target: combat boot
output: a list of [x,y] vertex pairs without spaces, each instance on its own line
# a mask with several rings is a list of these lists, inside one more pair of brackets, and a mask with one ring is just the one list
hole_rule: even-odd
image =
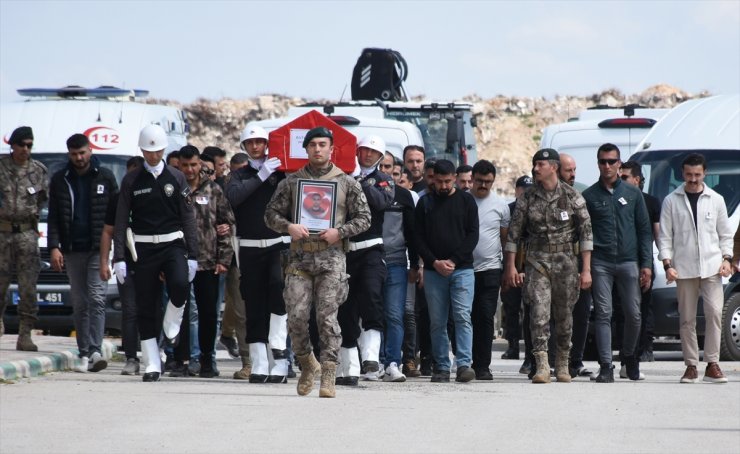
[[534,356],[536,361],[536,372],[532,379],[532,383],[550,383],[550,368],[548,360],[548,356],[547,352],[534,352]]
[[[310,394],[313,388],[314,384],[315,375],[321,372],[321,366],[316,359],[312,351],[303,355],[295,355],[300,364],[301,372],[297,386],[297,394],[303,396]],[[334,378],[332,378],[332,386],[333,382]]]
[[567,383],[571,383],[571,376],[570,371],[568,366],[569,362],[568,354],[567,350],[564,354],[560,352],[557,353],[555,365],[555,375],[558,382]]
[[319,397],[335,398],[335,381],[337,364],[334,362],[326,361],[321,364],[321,380],[320,384]]
[[245,355],[241,356],[242,368],[233,374],[233,378],[239,380],[248,380],[251,373],[251,368],[252,366],[250,356]]
[[16,345],[16,350],[21,351],[38,351],[38,347],[34,344],[31,338],[31,331],[33,326],[31,322],[25,321],[21,321],[19,328],[19,332]]

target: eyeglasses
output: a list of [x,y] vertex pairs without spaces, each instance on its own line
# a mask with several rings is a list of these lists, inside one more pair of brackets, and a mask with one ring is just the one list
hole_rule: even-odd
[[201,170],[204,174],[209,175],[209,176],[214,174],[215,172],[216,171],[209,168],[202,168],[202,170]]
[[28,148],[29,150],[32,149],[33,145],[33,142],[18,142],[16,145],[21,148]]
[[615,165],[618,161],[619,163],[619,159],[598,159],[598,164],[601,165]]

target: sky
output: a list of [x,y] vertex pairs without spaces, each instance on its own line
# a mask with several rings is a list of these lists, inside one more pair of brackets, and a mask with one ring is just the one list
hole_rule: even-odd
[[720,1],[328,1],[66,1],[0,0],[0,103],[19,99],[16,88],[111,85],[149,90],[151,96],[188,103],[198,98],[241,98],[270,94],[334,100],[349,98],[352,69],[364,47],[391,48],[400,52],[409,64],[406,92],[439,100],[455,100],[474,93],[486,99],[497,95],[524,96],[587,95],[614,87],[626,93],[638,93],[655,84],[667,83],[692,93],[707,90],[714,94],[740,92],[740,0]]

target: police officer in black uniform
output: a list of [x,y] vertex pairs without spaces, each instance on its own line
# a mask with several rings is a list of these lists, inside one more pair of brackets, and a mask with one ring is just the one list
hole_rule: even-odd
[[[176,344],[191,282],[197,269],[197,236],[195,214],[186,199],[190,191],[189,186],[183,174],[179,170],[165,164],[162,159],[168,141],[165,131],[159,125],[148,125],[140,131],[139,144],[145,159],[144,167],[127,174],[122,181],[114,232],[114,268],[118,281],[123,283],[127,273],[124,251],[128,246],[134,261],[132,272],[137,298],[137,315],[144,361],[146,365],[143,381],[158,381],[161,373],[161,360],[157,339],[161,327],[169,343]],[[160,319],[162,287],[161,274],[164,278],[170,299],[160,326]]]
[[[266,226],[264,220],[265,210],[279,182],[285,178],[284,173],[276,169],[281,166],[280,158],[267,156],[268,134],[262,127],[248,126],[241,135],[242,141],[241,146],[249,156],[249,164],[232,173],[226,187],[226,195],[235,213],[239,246],[240,288],[246,311],[246,335],[252,366],[249,378],[250,383],[286,383],[288,374],[287,327],[287,316],[283,294],[284,284],[281,265],[281,251],[287,249],[287,244],[281,235]],[[272,368],[268,361],[268,343],[273,357]]]
[[[383,285],[387,273],[383,257],[383,229],[384,211],[391,206],[394,198],[395,190],[393,179],[378,170],[378,165],[384,156],[385,148],[384,139],[371,135],[361,139],[358,144],[357,155],[360,166],[359,180],[371,211],[371,225],[368,230],[350,239],[346,257],[347,263],[347,272],[350,276],[348,299],[339,307],[338,318],[342,333],[337,384],[347,385],[351,386],[357,384],[360,372],[357,346],[363,359],[364,379],[374,381],[383,376],[384,371],[379,364],[379,356],[381,344],[381,335],[384,326],[383,297]],[[362,328],[358,321],[362,318]]]

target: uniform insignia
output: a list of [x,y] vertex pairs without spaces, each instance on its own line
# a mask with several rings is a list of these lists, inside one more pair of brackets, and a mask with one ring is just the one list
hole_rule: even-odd
[[544,158],[548,158],[549,157],[549,153],[548,151],[544,151],[542,154],[542,155]]
[[374,178],[371,178],[367,179],[368,186],[369,185],[374,185],[376,181]]
[[174,188],[173,185],[169,183],[164,186],[164,191],[167,197],[171,197],[174,192]]
[[[191,192],[190,187],[186,187],[182,190],[181,195],[186,198],[191,194]],[[167,186],[172,186],[168,184]],[[165,189],[166,191],[166,186]]]

